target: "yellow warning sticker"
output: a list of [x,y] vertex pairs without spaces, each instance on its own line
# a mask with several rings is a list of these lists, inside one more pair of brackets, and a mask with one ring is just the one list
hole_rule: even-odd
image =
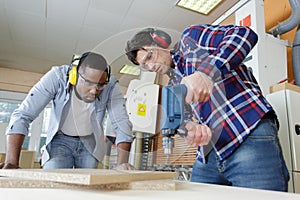
[[137,110],[137,115],[142,116],[146,116],[146,104],[140,104],[139,102]]

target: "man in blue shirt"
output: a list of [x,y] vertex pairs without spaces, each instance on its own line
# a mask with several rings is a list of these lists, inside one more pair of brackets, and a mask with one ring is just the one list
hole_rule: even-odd
[[188,89],[185,101],[190,104],[197,122],[188,122],[184,125],[188,131],[186,138],[187,143],[193,146],[199,146],[192,172],[191,181],[245,187],[283,191],[287,191],[289,177],[285,162],[283,158],[277,135],[277,117],[273,109],[265,99],[253,74],[242,62],[257,42],[258,36],[249,27],[235,26],[217,26],[206,24],[202,25],[193,25],[185,29],[181,35],[181,39],[171,50],[171,37],[166,32],[152,28],[145,29],[137,33],[127,42],[126,51],[129,60],[147,70],[169,75],[169,85],[184,84]]
[[125,102],[116,78],[110,75],[110,68],[105,59],[102,55],[91,52],[86,52],[79,59],[78,67],[73,67],[72,62],[70,66],[66,65],[54,67],[47,73],[40,80],[30,91],[25,99],[17,109],[12,114],[9,125],[7,129],[7,150],[5,163],[0,163],[0,168],[18,168],[21,148],[24,138],[28,133],[29,124],[34,120],[50,101],[52,102],[52,108],[46,142],[46,148],[43,154],[42,161],[42,165],[44,169],[65,168],[97,168],[99,162],[101,162],[105,153],[104,135],[102,127],[102,122],[106,111],[107,111],[117,134],[116,143],[118,147],[118,164],[120,169],[126,169],[131,166],[127,164],[132,140],[132,125],[129,120],[125,106]]

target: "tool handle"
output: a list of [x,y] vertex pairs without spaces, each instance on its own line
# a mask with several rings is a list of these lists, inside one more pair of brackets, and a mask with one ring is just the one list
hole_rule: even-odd
[[187,93],[187,89],[185,85],[181,84],[177,85],[171,86],[164,86],[162,89],[162,109],[161,128],[162,132],[166,132],[166,136],[175,134],[175,130],[179,128],[182,123],[183,125],[184,121],[184,111],[185,97]]

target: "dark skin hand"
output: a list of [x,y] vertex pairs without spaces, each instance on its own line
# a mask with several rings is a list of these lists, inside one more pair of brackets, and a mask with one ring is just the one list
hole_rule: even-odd
[[133,166],[129,165],[128,162],[129,155],[130,151],[131,143],[121,142],[123,143],[119,143],[117,147],[118,147],[118,158],[117,165],[116,169],[121,170],[132,170],[134,169]]
[[12,135],[8,135],[7,138],[7,148],[5,161],[4,163],[0,163],[0,169],[15,169],[19,168],[19,159],[22,146],[25,136],[26,135],[20,134],[14,134]]

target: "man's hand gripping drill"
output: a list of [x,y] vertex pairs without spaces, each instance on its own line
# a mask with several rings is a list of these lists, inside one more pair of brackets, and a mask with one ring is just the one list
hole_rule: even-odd
[[167,157],[167,164],[170,164],[170,157],[173,152],[174,144],[174,136],[177,134],[182,137],[185,137],[187,144],[191,145],[195,147],[199,145],[204,145],[208,144],[211,138],[211,131],[209,127],[205,125],[199,124],[191,119],[193,118],[191,106],[185,103],[185,99],[187,94],[187,87],[183,84],[172,86],[164,86],[162,89],[162,107],[161,130],[163,138],[163,143],[164,153]]

